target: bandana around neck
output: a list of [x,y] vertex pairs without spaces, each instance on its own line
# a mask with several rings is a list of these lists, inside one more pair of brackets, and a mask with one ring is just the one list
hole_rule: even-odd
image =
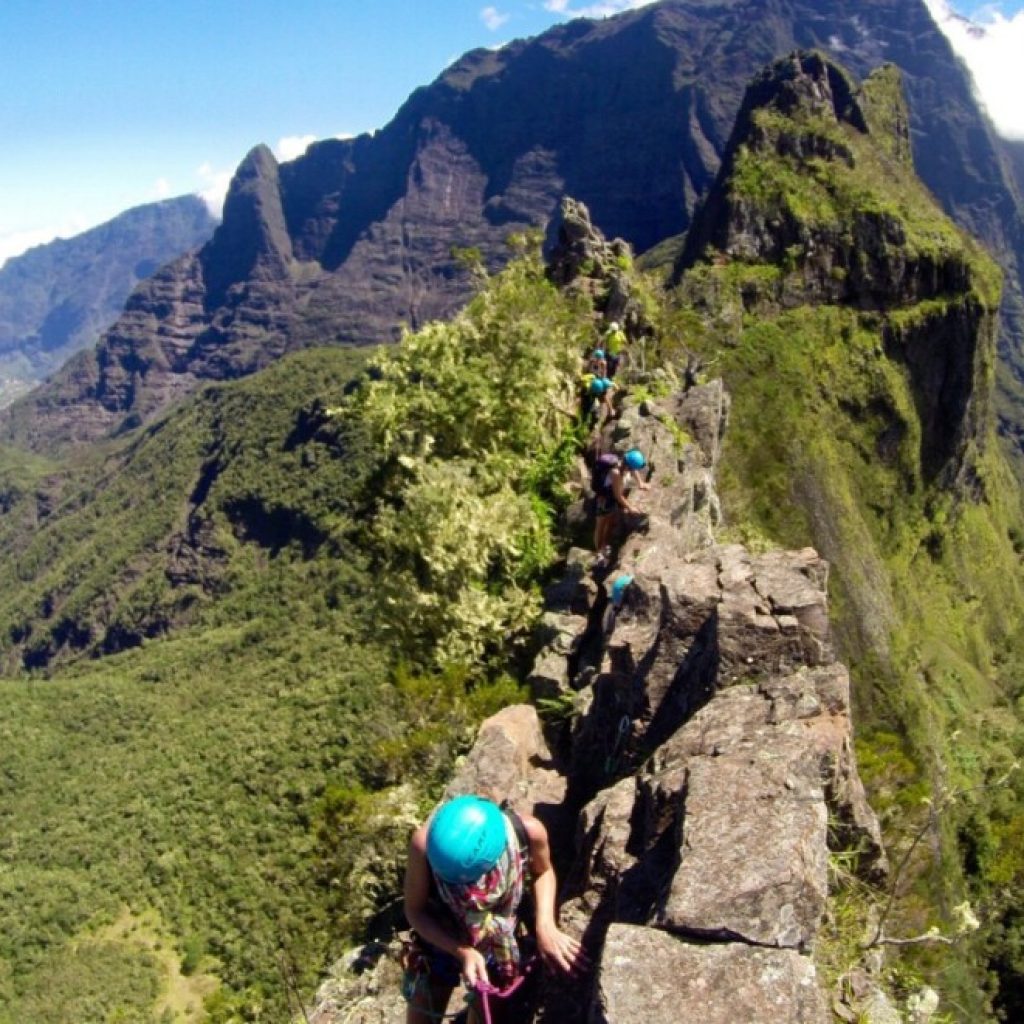
[[474,882],[461,884],[447,882],[434,875],[442,899],[467,929],[470,941],[494,966],[495,971],[502,980],[511,981],[517,974],[520,960],[518,945],[515,938],[516,914],[522,898],[525,880],[525,863],[514,828],[507,814],[504,818],[506,833],[505,849],[494,867]]

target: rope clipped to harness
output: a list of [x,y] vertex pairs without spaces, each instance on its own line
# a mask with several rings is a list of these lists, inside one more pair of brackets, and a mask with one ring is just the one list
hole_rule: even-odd
[[504,1000],[511,997],[524,983],[528,974],[536,965],[536,958],[533,958],[525,964],[517,977],[505,988],[500,989],[486,981],[478,981],[474,986],[473,992],[478,996],[484,1019],[484,1024],[492,1024],[492,1018],[490,1006],[490,999]]

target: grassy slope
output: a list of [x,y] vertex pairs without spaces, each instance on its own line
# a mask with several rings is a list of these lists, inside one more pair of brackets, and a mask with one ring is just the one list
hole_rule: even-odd
[[[77,661],[44,680],[8,679],[0,682],[3,739],[0,743],[0,933],[6,973],[0,973],[0,1021],[39,1019],[38,1007],[69,1020],[143,1019],[167,971],[133,941],[92,939],[126,907],[159,909],[179,952],[201,950],[217,974],[238,990],[265,988],[280,1000],[277,949],[282,943],[313,972],[327,955],[331,936],[311,819],[327,778],[350,773],[370,740],[365,723],[386,677],[378,652],[367,653],[359,641],[348,595],[367,585],[342,544],[325,543],[319,556],[305,560],[300,542],[278,550],[266,517],[250,510],[289,510],[282,537],[300,520],[326,536],[343,521],[359,476],[335,446],[291,436],[315,397],[335,398],[360,363],[345,352],[304,353],[256,379],[211,390],[100,463],[71,468],[61,484],[65,507],[34,534],[21,559],[7,562],[6,613],[43,631],[46,622],[27,614],[43,591],[62,594],[60,614],[83,624],[158,619],[181,601],[165,575],[167,539],[190,512],[184,500],[214,456],[220,466],[200,508],[212,546],[222,552],[212,592],[192,583],[191,627],[111,658]],[[9,491],[30,497],[41,480],[54,489],[53,467],[17,465],[10,456]],[[12,537],[29,516],[16,500],[3,525]],[[256,522],[264,528],[258,544],[241,539]],[[247,501],[245,517],[231,512],[241,499]],[[125,588],[126,565],[139,584]]]
[[[1004,774],[1024,749],[1021,707],[1024,660],[1021,495],[986,422],[964,453],[973,482],[957,496],[925,466],[927,445],[913,373],[892,339],[982,310],[983,343],[975,358],[976,400],[983,419],[992,379],[992,320],[998,301],[998,273],[990,260],[943,217],[891,147],[879,147],[858,131],[808,117],[799,128],[849,149],[854,165],[815,158],[805,162],[773,152],[771,139],[794,126],[771,113],[756,116],[769,146],[740,153],[731,189],[737,197],[835,238],[858,212],[900,219],[909,257],[952,258],[970,268],[966,289],[879,312],[793,300],[803,287],[805,253],[795,247],[781,267],[752,262],[697,266],[682,283],[685,299],[675,315],[676,333],[704,352],[729,383],[734,406],[723,462],[723,501],[741,532],[793,546],[813,541],[833,563],[833,607],[845,655],[852,663],[861,721],[862,760],[896,855],[929,817],[921,798],[929,793],[939,813],[931,842],[915,855],[916,884],[901,878],[901,919],[894,929],[950,928],[949,908],[967,893],[984,912],[987,940],[1000,942],[1001,917],[1024,883],[1024,857],[1012,845],[1024,822],[1024,791]],[[970,957],[923,953],[917,957],[958,1003],[963,1021],[984,1019],[985,996]],[[1018,1006],[1021,963],[1003,976],[1002,1006]],[[895,108],[876,92],[864,106],[885,111]],[[999,779],[1000,790],[955,795]],[[892,88],[884,76],[874,87]]]

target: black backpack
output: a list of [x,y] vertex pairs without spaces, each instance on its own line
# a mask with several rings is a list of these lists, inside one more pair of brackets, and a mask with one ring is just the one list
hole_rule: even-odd
[[596,458],[591,475],[590,488],[595,498],[604,498],[607,502],[613,498],[613,492],[610,473],[620,465],[620,457],[614,453],[605,453]]

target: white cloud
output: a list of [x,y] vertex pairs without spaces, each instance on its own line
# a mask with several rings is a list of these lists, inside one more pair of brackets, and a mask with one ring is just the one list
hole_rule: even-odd
[[196,171],[200,184],[197,193],[206,203],[212,215],[218,218],[222,217],[224,200],[233,174],[232,170],[215,170],[210,163],[203,163]]
[[655,0],[606,0],[577,7],[572,6],[572,0],[544,0],[544,9],[554,13],[563,14],[568,17],[579,17],[600,18],[647,6]]
[[490,31],[495,31],[509,20],[509,14],[501,13],[495,6],[486,6],[480,12],[480,19]]
[[296,159],[304,154],[309,146],[317,140],[317,136],[310,134],[305,135],[283,137],[278,142],[274,153],[278,160],[284,162]]
[[160,177],[154,184],[153,189],[153,193],[157,199],[161,200],[170,197],[172,192],[170,182],[165,177]]
[[1024,106],[1021,102],[1024,84],[1024,9],[1007,18],[994,6],[981,9],[974,17],[979,20],[972,22],[958,15],[947,0],[925,0],[934,19],[949,40],[955,52],[965,61],[973,76],[978,96],[999,132],[1007,138],[1024,139]]

